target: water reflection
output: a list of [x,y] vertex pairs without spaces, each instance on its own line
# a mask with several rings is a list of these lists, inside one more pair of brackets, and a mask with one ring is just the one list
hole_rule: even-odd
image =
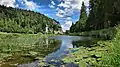
[[[26,67],[24,66],[28,67],[31,66],[35,67],[36,64],[39,64],[39,62],[35,60],[38,60],[34,58],[38,57],[45,58],[44,62],[48,64],[54,65],[58,67],[59,67],[65,63],[62,60],[61,62],[61,58],[62,58],[68,54],[69,54],[70,50],[69,52],[69,48],[75,48],[80,47],[80,46],[85,44],[86,45],[90,45],[91,39],[90,37],[86,37],[72,36],[56,36],[52,37],[46,38],[41,38],[33,44],[24,46],[20,46],[20,48],[18,45],[18,47],[20,51],[13,54],[15,55],[10,58],[13,60],[5,61],[3,67],[14,67],[10,65],[20,64],[22,64],[17,66],[20,67]],[[70,64],[75,65],[71,63],[69,64],[70,63],[64,65],[68,65],[69,66]],[[78,50],[76,50],[71,51],[74,52]],[[28,59],[29,57],[29,61]],[[6,65],[8,66],[5,66]]]
[[[61,62],[58,61],[59,60],[64,57],[65,55],[69,54],[70,51],[69,51],[69,48],[77,48],[77,47],[80,47],[76,44],[77,41],[81,41],[82,43],[83,41],[85,42],[88,43],[89,40],[91,40],[91,38],[90,37],[79,37],[79,36],[55,36],[55,37],[49,37],[49,39],[56,39],[56,40],[61,40],[63,42],[61,43],[60,49],[58,49],[57,51],[54,52],[49,54],[48,56],[46,56],[46,62],[51,64],[56,64],[56,62],[55,63],[53,62],[53,59],[54,61],[58,61],[57,64],[60,64]],[[87,42],[86,41],[87,41]],[[79,43],[80,44],[80,43]],[[75,51],[76,51],[76,50]]]
[[50,53],[51,53],[55,51],[60,48],[61,41],[60,40],[50,39],[40,39],[39,41],[35,43],[35,46],[32,50],[39,53],[39,54],[43,54],[40,56],[44,57]]

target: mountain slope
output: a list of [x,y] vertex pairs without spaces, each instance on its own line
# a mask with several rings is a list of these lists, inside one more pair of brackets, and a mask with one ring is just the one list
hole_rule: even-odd
[[0,6],[0,30],[1,32],[5,32],[20,33],[39,33],[37,32],[45,33],[46,29],[46,26],[48,26],[48,33],[54,33],[54,31],[61,31],[61,27],[59,23],[58,21],[57,23],[57,21],[46,16],[40,13],[35,12],[31,11],[24,10],[20,9],[12,8],[10,7]]

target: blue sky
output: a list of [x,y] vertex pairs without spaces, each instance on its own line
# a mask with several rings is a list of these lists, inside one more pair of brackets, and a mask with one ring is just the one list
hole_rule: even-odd
[[[24,9],[31,10],[37,12],[39,12],[51,18],[53,18],[58,21],[59,21],[62,27],[63,31],[68,30],[69,30],[69,29],[72,24],[72,22],[76,23],[74,22],[78,21],[80,15],[80,11],[82,3],[83,1],[87,7],[88,5],[89,7],[89,0],[0,0],[0,4],[3,5],[8,6],[6,7],[11,7]],[[87,12],[89,12],[89,9],[87,9]]]

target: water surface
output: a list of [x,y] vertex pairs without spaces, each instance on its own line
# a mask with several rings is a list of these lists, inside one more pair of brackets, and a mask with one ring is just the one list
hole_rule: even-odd
[[[66,36],[65,34],[64,36],[54,36],[54,37],[49,37],[49,39],[56,39],[56,40],[60,40],[62,43],[60,44],[60,48],[55,51],[56,51],[49,54],[45,57],[46,59],[45,59],[47,63],[54,64],[55,66],[56,64],[61,64],[61,60],[59,60],[65,56],[70,53],[69,52],[71,51],[69,50],[70,48],[77,48],[81,46],[77,46],[74,44],[74,42],[81,41],[81,42],[90,42],[92,40],[91,37],[80,37],[80,36]],[[55,62],[54,61],[59,61],[57,63]],[[77,50],[74,50],[73,52],[77,51]],[[53,61],[53,60],[55,60]]]
[[[89,45],[92,39],[91,37],[87,37],[75,36],[69,36],[63,35],[61,36],[56,36],[45,38],[41,38],[33,44],[32,45],[28,45],[19,47],[21,50],[19,52],[15,52],[14,55],[15,56],[8,57],[6,61],[2,62],[2,64],[3,62],[2,67],[13,67],[17,65],[19,67],[39,67],[39,63],[38,59],[35,58],[41,58],[41,61],[48,65],[53,65],[57,67],[59,67],[65,63],[62,60],[61,62],[61,58],[62,58],[69,54],[69,52],[72,52],[68,49],[73,48],[77,48],[84,44],[85,44]],[[76,65],[70,62],[71,63],[66,63],[65,65],[77,67]],[[79,43],[76,44],[76,42],[78,42],[79,40]],[[78,50],[74,50],[73,52],[77,51]],[[42,59],[45,58],[44,60]]]

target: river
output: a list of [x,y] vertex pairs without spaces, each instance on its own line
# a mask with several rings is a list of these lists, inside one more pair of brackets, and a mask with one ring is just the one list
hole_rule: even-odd
[[[48,41],[53,39],[61,41],[61,43],[57,45],[59,45],[59,47],[57,47],[57,49],[55,51],[51,52],[47,55],[46,54],[44,62],[48,65],[53,65],[57,67],[61,67],[59,66],[63,65],[64,62],[60,60],[65,56],[68,55],[70,51],[69,49],[73,48],[77,48],[81,47],[74,44],[73,43],[73,42],[80,41],[86,43],[87,42],[88,44],[90,40],[91,42],[91,37],[87,37],[77,36],[71,36],[63,35],[61,36],[57,36],[49,37],[46,39],[46,43],[49,44],[49,42]],[[28,64],[26,65],[33,66],[39,66],[35,63],[37,63],[37,60],[36,62]],[[79,66],[75,64],[71,64],[71,62],[69,63],[65,64],[69,66],[73,65],[75,67]],[[77,51],[78,50],[74,50],[73,52]],[[25,64],[23,64],[23,67],[24,67]],[[54,48],[54,45],[50,45],[53,46]]]
[[[64,64],[65,66],[66,67],[78,67],[78,65],[74,64],[70,62],[71,63],[64,63],[61,59],[68,55],[70,52],[74,52],[78,50],[77,49],[75,50],[71,50],[73,51],[69,50],[73,48],[78,48],[83,44],[90,44],[90,43],[92,39],[91,37],[74,36],[73,36],[62,35],[60,36],[55,36],[49,37],[45,39],[40,38],[39,40],[34,43],[36,44],[29,46],[31,47],[26,48],[25,47],[22,53],[22,54],[17,53],[17,56],[12,57],[12,60],[7,61],[5,65],[2,66],[7,67],[15,67],[16,64],[17,66],[18,67],[39,67],[39,59],[36,59],[36,57],[41,57],[45,59],[41,62],[43,62],[49,67],[49,65],[52,65],[56,67],[62,67],[60,66]],[[80,41],[79,44],[79,45],[74,43],[78,42],[76,41]],[[23,54],[25,55],[22,55]]]

